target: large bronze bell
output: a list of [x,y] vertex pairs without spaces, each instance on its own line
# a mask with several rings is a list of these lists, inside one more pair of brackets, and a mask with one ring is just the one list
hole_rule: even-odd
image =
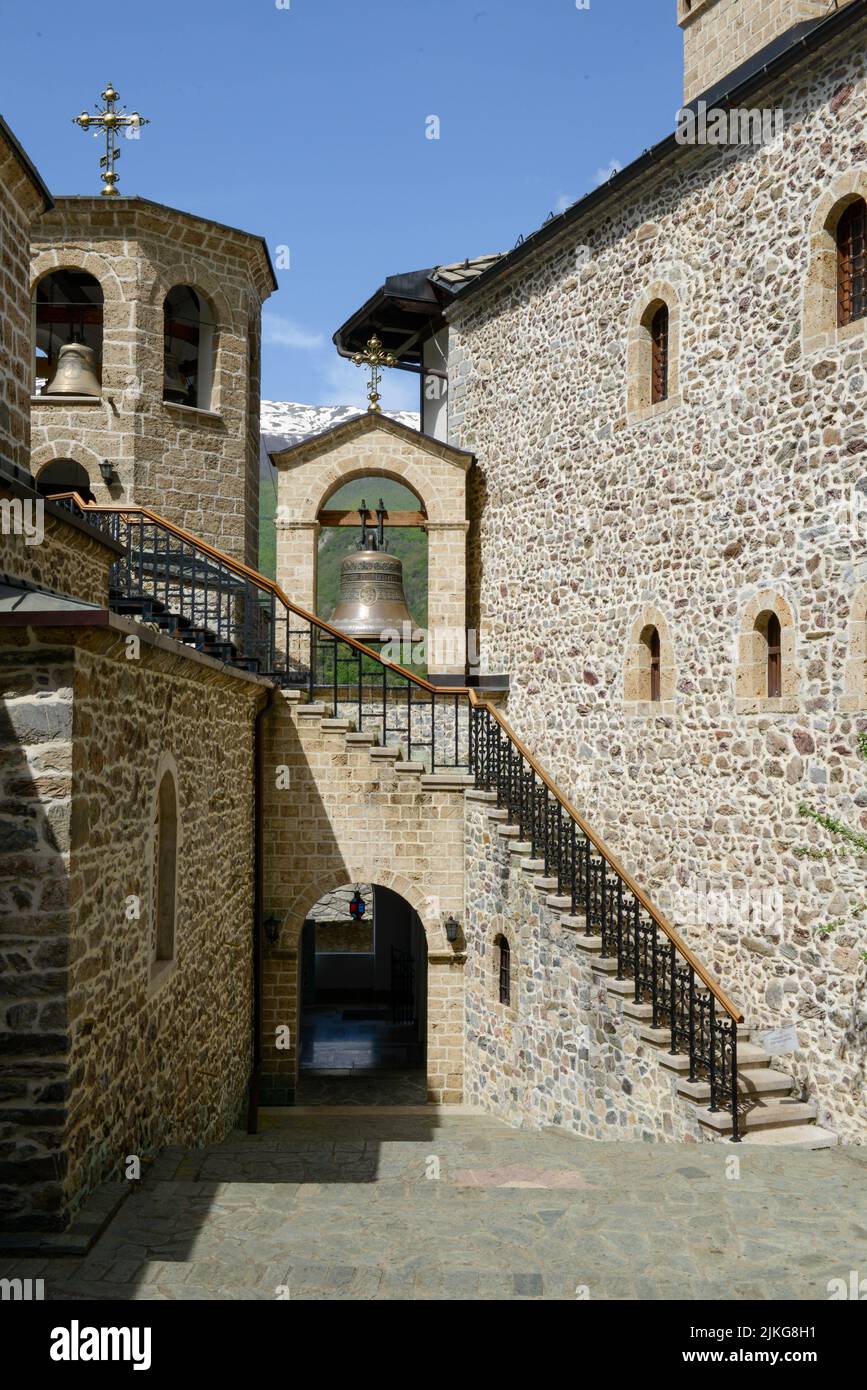
[[366,521],[366,504],[362,502],[362,537],[359,554],[346,556],[342,562],[339,595],[330,622],[341,631],[362,641],[386,641],[396,632],[402,636],[405,624],[412,626],[413,620],[407,605],[403,585],[402,560],[387,553],[383,530],[385,511],[381,501],[378,513],[378,528],[369,527]]
[[77,396],[100,397],[101,387],[97,373],[96,355],[93,349],[86,344],[72,341],[61,346],[58,353],[57,367],[44,393],[48,395],[59,394]]

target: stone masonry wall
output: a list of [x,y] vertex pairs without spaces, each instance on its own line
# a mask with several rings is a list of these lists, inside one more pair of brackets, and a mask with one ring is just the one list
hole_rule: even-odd
[[[55,209],[41,220],[33,243],[32,284],[57,267],[74,268],[94,275],[104,291],[102,399],[75,403],[43,395],[33,400],[33,473],[59,457],[73,459],[87,468],[91,490],[101,504],[124,500],[148,506],[217,548],[255,567],[258,563],[259,392],[261,304],[273,287],[264,251],[256,237],[137,198],[117,198],[108,206],[98,198],[60,198]],[[190,284],[207,304],[216,324],[214,373],[209,410],[163,402],[164,358],[163,304],[170,288]],[[107,489],[98,469],[102,459],[112,461],[119,481]]]
[[[806,20],[818,20],[828,15],[834,7],[836,0],[678,0],[678,20],[684,31],[684,101],[691,101],[783,34],[788,29]],[[841,8],[849,0],[837,0]]]
[[[0,898],[3,910],[2,1038],[9,1058],[0,1107],[0,1206],[7,1226],[52,1228],[99,1180],[123,1178],[126,1155],[145,1155],[161,1145],[207,1143],[221,1137],[237,1120],[249,1077],[253,879],[253,718],[261,684],[225,675],[214,661],[192,659],[161,639],[142,643],[141,661],[126,661],[122,632],[82,631],[73,649],[70,630],[0,630],[5,708],[0,754],[4,782]],[[167,758],[176,771],[179,814],[175,963],[155,979],[150,969],[153,816],[158,769]],[[140,900],[139,916],[130,915],[132,899]]]
[[349,882],[380,884],[401,895],[418,912],[428,941],[428,1011],[427,1068],[429,1098],[450,1103],[463,1099],[463,954],[448,944],[443,924],[449,913],[463,917],[463,786],[423,781],[418,771],[402,772],[392,750],[378,750],[366,742],[347,740],[347,728],[323,726],[322,717],[290,694],[282,693],[265,723],[264,828],[265,913],[278,915],[283,923],[276,948],[267,947],[263,978],[263,1104],[287,1103],[294,1095],[297,1072],[299,953],[301,928],[324,893]]
[[24,469],[29,463],[30,423],[29,390],[31,348],[29,298],[29,249],[32,221],[43,206],[40,196],[5,137],[0,132],[0,454]]
[[[867,860],[858,848],[799,813],[802,804],[867,832],[867,769],[855,746],[867,723],[864,634],[867,611],[867,530],[861,505],[867,470],[864,394],[867,348],[864,320],[845,331],[812,322],[814,257],[835,199],[867,186],[865,29],[753,103],[785,108],[787,129],[773,147],[682,150],[664,169],[601,207],[454,315],[451,334],[450,419],[456,445],[472,450],[470,584],[481,633],[483,668],[511,673],[508,719],[758,1027],[796,1022],[802,1044],[794,1068],[831,1128],[853,1142],[867,1134],[864,1081]],[[667,285],[679,317],[679,392],[638,417],[627,411],[629,324],[658,285]],[[665,617],[675,687],[661,712],[623,697],[631,636],[653,612]],[[756,698],[749,661],[754,615],[769,608],[782,614],[785,699]]]
[[[481,802],[468,793],[466,801],[467,944],[466,999],[465,1099],[520,1127],[533,1128],[554,1125],[596,1139],[701,1141],[699,1125],[676,1095],[675,1078],[659,1066],[657,1050],[640,1039],[637,1022],[626,1017],[574,941],[574,933],[558,925],[555,914],[546,909],[529,876]],[[494,942],[502,934],[511,947],[511,1005],[501,1004]]]
[[37,544],[27,545],[19,535],[0,533],[0,573],[43,589],[104,607],[108,602],[109,567],[117,555],[93,535],[45,512],[43,540]]

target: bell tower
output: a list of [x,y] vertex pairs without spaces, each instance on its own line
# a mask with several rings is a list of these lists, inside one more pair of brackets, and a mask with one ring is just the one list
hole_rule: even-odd
[[848,4],[849,0],[790,0],[677,0],[679,24],[684,33],[684,102],[690,103],[791,28],[806,21],[817,21]]
[[31,242],[32,377],[31,394],[32,473],[43,493],[77,489],[102,504],[132,503],[146,506],[236,559],[258,568],[259,425],[261,306],[277,286],[265,242],[257,236],[143,198],[122,196],[114,190],[110,195],[60,197],[36,223]]

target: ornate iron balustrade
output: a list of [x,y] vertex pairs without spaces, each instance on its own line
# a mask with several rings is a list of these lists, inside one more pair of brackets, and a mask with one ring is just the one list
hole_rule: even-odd
[[476,788],[496,794],[496,806],[505,809],[546,877],[556,882],[556,894],[574,917],[584,919],[584,935],[601,937],[602,958],[617,961],[616,979],[634,981],[634,1002],[651,1005],[650,1027],[669,1034],[671,1054],[686,1053],[689,1057],[689,1081],[707,1080],[710,1088],[710,1111],[730,1110],[732,1140],[739,1141],[737,1026],[743,1017],[674,930],[539,767],[499,714],[469,692],[472,714],[471,758]]
[[617,961],[617,980],[634,980],[634,1001],[651,1005],[651,1027],[668,1033],[671,1052],[689,1055],[689,1081],[707,1080],[710,1088],[710,1110],[731,1112],[731,1138],[739,1142],[737,1027],[743,1016],[659,911],[537,763],[497,710],[469,689],[440,689],[293,604],[275,583],[199,541],[145,508],[94,507],[73,494],[63,501],[84,514],[96,514],[127,553],[113,566],[111,606],[120,612],[136,613],[202,650],[265,675],[284,688],[302,688],[336,717],[350,717],[359,730],[375,731],[384,745],[399,743],[410,759],[423,754],[428,770],[471,774],[478,789],[495,793],[497,806],[506,810],[573,916],[584,919],[584,935],[601,937],[602,957]]

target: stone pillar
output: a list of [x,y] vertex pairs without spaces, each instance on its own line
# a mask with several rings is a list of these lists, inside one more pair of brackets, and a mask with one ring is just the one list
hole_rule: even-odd
[[[299,950],[266,949],[263,970],[261,1082],[259,1102],[261,1106],[293,1104],[297,1082],[299,1020]],[[289,1047],[278,1046],[278,1029],[289,1028]]]
[[292,602],[315,614],[316,606],[317,565],[320,525],[318,521],[281,521],[279,510],[276,525],[276,575],[277,583]]
[[429,544],[428,565],[428,667],[434,673],[450,673],[463,674],[466,662],[466,539],[469,523],[465,521],[453,522],[428,522],[426,526]]
[[464,955],[450,953],[446,955],[431,954],[428,958],[427,1083],[429,1101],[443,1103],[461,1103],[463,1098],[464,1054]]

